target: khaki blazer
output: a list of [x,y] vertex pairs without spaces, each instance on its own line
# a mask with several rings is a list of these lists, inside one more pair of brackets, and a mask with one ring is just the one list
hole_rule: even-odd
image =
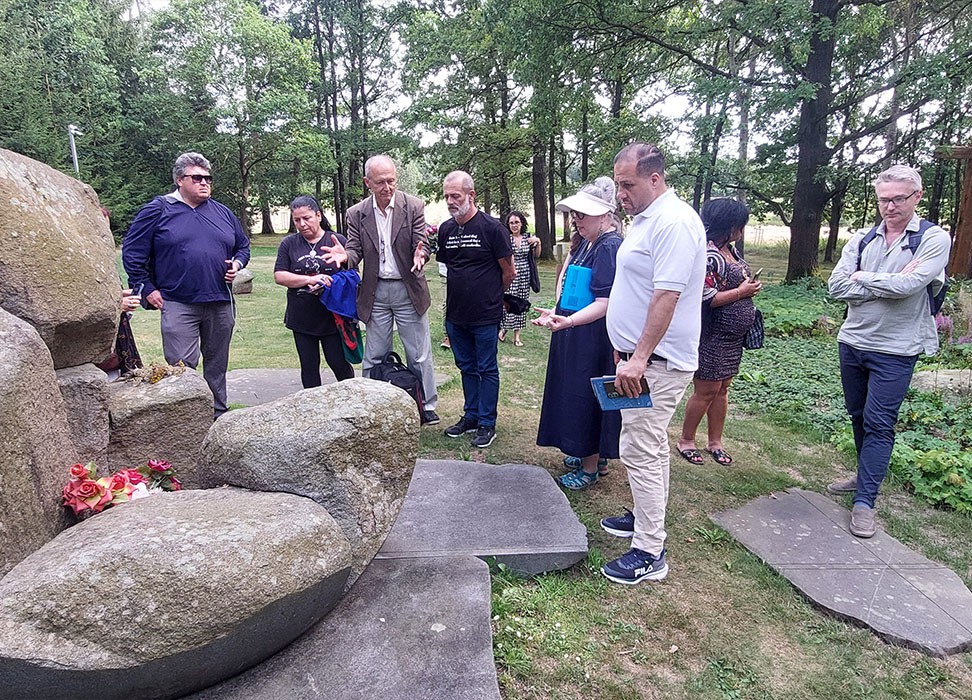
[[[393,254],[409,297],[417,313],[421,315],[427,312],[431,303],[427,280],[423,270],[417,273],[412,272],[414,253],[420,241],[424,243],[425,257],[429,259],[429,251],[424,214],[424,203],[416,197],[396,191],[392,222],[392,244]],[[363,261],[362,280],[357,293],[357,311],[359,318],[367,324],[370,320],[374,304],[380,266],[379,255],[379,236],[374,212],[372,195],[363,200],[349,209],[346,215],[348,268],[355,268]]]

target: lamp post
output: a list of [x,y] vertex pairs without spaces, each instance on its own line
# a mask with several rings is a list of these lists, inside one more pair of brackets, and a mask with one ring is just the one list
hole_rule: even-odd
[[84,134],[77,126],[70,124],[67,128],[69,139],[69,143],[73,165],[77,177],[80,178],[80,172],[75,139],[75,135],[80,136]]

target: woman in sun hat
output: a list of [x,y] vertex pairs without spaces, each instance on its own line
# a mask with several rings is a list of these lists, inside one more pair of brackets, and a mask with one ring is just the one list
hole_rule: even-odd
[[602,412],[591,388],[590,378],[615,373],[613,350],[606,329],[605,316],[616,265],[616,254],[621,241],[619,220],[616,215],[615,186],[610,177],[600,177],[575,194],[559,202],[555,208],[561,212],[568,212],[583,241],[565,268],[559,300],[555,309],[538,309],[542,315],[532,323],[549,328],[552,332],[537,441],[537,445],[557,447],[568,456],[564,462],[573,469],[557,480],[564,488],[581,490],[595,483],[608,460],[619,458],[620,411]]

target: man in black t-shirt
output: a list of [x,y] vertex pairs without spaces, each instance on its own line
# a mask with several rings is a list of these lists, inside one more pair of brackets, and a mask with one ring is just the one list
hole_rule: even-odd
[[445,178],[443,186],[444,196],[452,218],[442,223],[438,231],[438,261],[447,264],[446,330],[452,345],[455,362],[461,373],[464,396],[464,415],[444,433],[453,439],[475,431],[472,446],[486,448],[494,441],[499,389],[499,371],[496,357],[499,325],[503,309],[503,294],[515,275],[509,232],[500,221],[477,210],[473,179],[464,171],[454,171]]

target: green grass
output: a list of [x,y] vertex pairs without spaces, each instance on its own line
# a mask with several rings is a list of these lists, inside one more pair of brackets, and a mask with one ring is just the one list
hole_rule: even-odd
[[[809,429],[798,419],[788,423],[752,391],[749,414],[733,405],[726,431],[727,447],[737,461],[729,470],[709,462],[698,466],[673,458],[667,528],[671,573],[663,583],[630,587],[612,585],[596,572],[602,563],[623,553],[628,544],[601,531],[597,520],[631,503],[622,465],[612,460],[610,475],[588,491],[566,495],[588,532],[590,551],[586,560],[566,571],[525,579],[494,566],[492,593],[494,653],[503,697],[509,700],[571,699],[588,700],[778,698],[782,700],[864,698],[877,700],[972,698],[972,665],[968,654],[941,660],[885,644],[869,632],[832,619],[809,605],[792,587],[713,524],[708,515],[739,506],[760,495],[794,485],[820,492],[828,481],[851,470],[851,461],[833,448],[821,430]],[[473,450],[463,441],[444,438],[441,428],[461,414],[462,393],[450,352],[440,349],[442,284],[432,275],[432,324],[436,369],[451,378],[440,389],[439,411],[444,425],[421,430],[420,457],[537,464],[555,474],[562,472],[560,453],[534,445],[544,382],[549,332],[532,326],[523,330],[524,348],[500,343],[501,390],[497,440],[489,450]],[[271,283],[274,246],[258,248],[250,267],[256,274],[253,294],[238,298],[241,326],[232,344],[231,367],[297,367],[290,333],[283,327],[284,289]],[[879,502],[879,516],[893,536],[953,570],[970,583],[972,519],[950,511],[930,508],[890,483]],[[785,385],[788,365],[772,360],[775,354],[798,366],[805,337],[769,344],[755,367]],[[140,311],[134,324],[143,355],[160,357],[157,315]],[[773,246],[769,251],[751,248],[747,257],[757,268],[786,263]],[[555,265],[543,262],[540,305],[551,301]],[[802,400],[830,400],[829,389]],[[681,420],[677,415],[670,432],[673,440]],[[816,380],[803,376],[810,388]]]

